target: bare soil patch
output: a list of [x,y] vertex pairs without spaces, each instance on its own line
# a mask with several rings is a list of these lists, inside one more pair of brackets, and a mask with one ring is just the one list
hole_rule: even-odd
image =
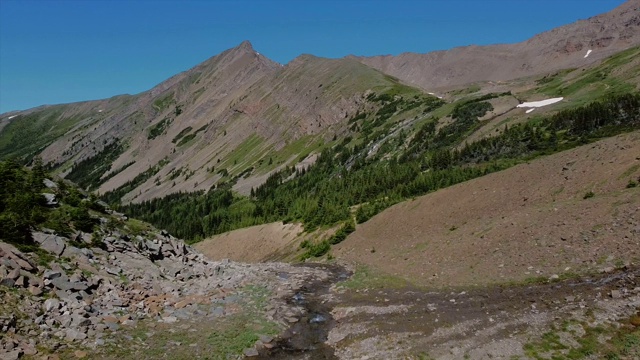
[[284,224],[281,222],[276,222],[237,230],[214,236],[194,245],[196,249],[212,260],[230,259],[235,261],[252,262],[258,262],[281,257],[285,254],[293,252],[297,247],[299,240],[297,235],[304,231],[300,224]]

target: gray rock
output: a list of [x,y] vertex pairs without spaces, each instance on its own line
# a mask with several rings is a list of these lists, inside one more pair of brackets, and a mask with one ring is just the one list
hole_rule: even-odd
[[43,291],[40,287],[35,286],[31,285],[33,286],[29,286],[28,290],[31,294],[35,296],[39,296],[42,295]]
[[88,284],[87,284],[84,282],[72,282],[72,289],[78,291],[83,291],[88,289]]
[[74,314],[71,318],[71,325],[77,327],[86,327],[91,325],[91,320],[83,316],[78,314]]
[[49,179],[45,179],[44,178],[43,183],[47,188],[52,189],[57,189],[58,187],[58,185],[53,181]]
[[81,231],[77,233],[75,237],[75,241],[87,244],[90,244],[92,241],[92,235],[87,233],[81,232]]
[[163,317],[163,322],[168,323],[174,323],[178,321],[177,317],[173,316],[166,316],[168,317]]
[[122,271],[122,269],[118,267],[111,268],[107,267],[105,267],[105,269],[108,274],[115,275],[119,275]]
[[72,322],[72,318],[71,315],[63,315],[59,317],[58,320],[60,323],[61,328],[66,328],[70,327]]
[[51,311],[59,309],[60,305],[60,304],[59,300],[52,298],[45,300],[44,304],[43,305],[46,312],[51,312]]
[[15,257],[13,260],[20,266],[20,268],[29,272],[33,272],[37,269],[36,268],[35,264],[31,264],[28,260],[23,259],[19,257]]
[[154,242],[150,241],[146,241],[145,244],[147,248],[149,251],[150,252],[154,254],[159,254],[161,250],[161,244],[157,244]]
[[7,276],[7,278],[14,280],[17,280],[20,276],[20,269],[18,268],[14,268]]
[[37,355],[38,351],[34,345],[30,344],[24,344],[22,350],[23,348],[23,354],[29,356]]
[[41,248],[56,255],[56,256],[60,256],[64,252],[66,245],[65,239],[54,235],[45,235],[45,237],[40,244]]
[[267,344],[272,342],[273,341],[273,337],[265,335],[260,335],[259,338],[259,340],[263,343]]
[[15,286],[19,287],[24,288],[28,286],[28,282],[26,278],[23,276],[19,276],[15,282]]
[[11,259],[7,257],[3,258],[0,258],[0,264],[6,268],[15,269],[19,268],[19,266],[16,262]]
[[15,350],[13,351],[7,352],[3,354],[0,354],[0,355],[2,358],[2,360],[18,360],[22,354],[22,351],[20,350]]
[[65,291],[74,289],[74,287],[75,283],[70,282],[66,277],[61,277],[51,280],[51,284],[56,288]]
[[248,348],[244,349],[243,354],[247,357],[256,357],[260,355],[256,349],[252,347],[253,348]]
[[83,340],[87,338],[87,336],[84,332],[73,329],[67,329],[66,332],[66,339],[70,341]]
[[622,298],[622,292],[619,290],[612,290],[610,294],[611,298],[615,299],[619,299]]
[[2,278],[4,279],[0,280],[0,286],[13,287],[14,287],[16,281],[10,278]]
[[162,253],[165,254],[173,254],[174,252],[174,248],[170,244],[164,243],[166,244],[162,244],[161,249]]
[[45,270],[43,276],[44,279],[49,279],[49,280],[57,278],[61,276],[62,275],[60,271],[51,270],[47,269],[49,270]]
[[51,193],[42,193],[41,195],[45,198],[47,207],[48,206],[52,206],[51,207],[59,205],[59,204],[56,198],[56,195]]
[[116,323],[110,322],[108,322],[104,324],[108,329],[112,331],[116,331],[120,329],[120,325]]

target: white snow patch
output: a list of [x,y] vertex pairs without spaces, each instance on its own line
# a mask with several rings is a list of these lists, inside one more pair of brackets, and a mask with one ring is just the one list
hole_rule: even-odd
[[534,111],[536,108],[531,108],[527,110],[526,109],[526,113],[530,113]]
[[584,57],[585,58],[586,58],[591,54],[592,50],[590,49],[589,49]]
[[8,116],[8,120],[9,120],[18,116],[19,115],[13,115],[9,117]]
[[101,108],[99,111],[98,109],[98,113],[102,113],[103,111]]
[[564,99],[563,97],[558,97],[560,98],[555,98],[538,101],[532,102],[527,102],[517,105],[518,108],[536,108],[545,106],[556,103]]

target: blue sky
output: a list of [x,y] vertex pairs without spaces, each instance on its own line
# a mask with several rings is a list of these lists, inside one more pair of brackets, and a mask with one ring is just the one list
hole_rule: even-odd
[[132,1],[116,0],[110,1],[0,0],[0,113],[43,105],[104,98],[125,93],[134,94],[147,90],[162,81],[246,40],[250,40],[256,50],[275,61],[286,63],[302,53],[335,58],[350,54],[363,55],[396,54],[403,52],[426,52],[473,44],[509,43],[522,41],[540,32],[608,11],[621,4],[623,0],[400,0],[393,1],[361,0],[302,0]]

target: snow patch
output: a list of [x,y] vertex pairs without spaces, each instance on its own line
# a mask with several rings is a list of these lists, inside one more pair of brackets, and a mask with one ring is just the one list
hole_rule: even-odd
[[19,115],[11,115],[13,116],[9,116],[8,119],[9,120],[18,116]]
[[586,58],[591,54],[592,50],[590,49],[589,49],[584,57],[585,58]]
[[526,113],[530,113],[534,111],[536,108],[531,108],[527,110],[526,109]]
[[555,98],[538,101],[532,102],[527,102],[517,105],[518,108],[536,108],[545,106],[556,103],[563,100],[565,98],[561,97],[558,97],[560,98]]
[[99,111],[98,109],[98,113],[102,113],[103,111],[101,108]]

